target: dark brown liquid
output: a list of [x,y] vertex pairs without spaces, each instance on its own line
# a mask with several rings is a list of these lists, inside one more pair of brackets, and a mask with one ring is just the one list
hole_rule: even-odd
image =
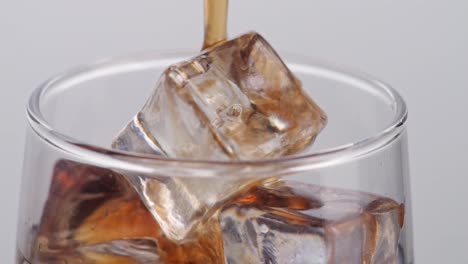
[[204,38],[203,49],[205,49],[214,45],[227,39],[227,28],[228,6],[228,0],[205,0],[205,34]]
[[[256,187],[223,206],[221,211],[197,229],[195,239],[181,243],[175,243],[166,237],[125,177],[112,171],[69,161],[59,161],[55,168],[48,198],[35,242],[32,246],[32,256],[25,256],[34,264],[82,263],[91,264],[198,263],[225,263],[226,259],[238,259],[234,263],[283,263],[267,261],[276,258],[288,258],[287,254],[258,256],[252,253],[252,231],[256,232],[258,241],[268,239],[273,249],[277,249],[272,237],[286,237],[292,243],[302,243],[307,246],[307,238],[320,236],[328,255],[327,263],[395,263],[398,238],[403,221],[403,206],[390,199],[369,194],[328,188],[285,181],[265,187]],[[249,235],[242,235],[243,226],[250,226]],[[257,223],[262,223],[261,231],[252,230]],[[19,257],[17,263],[28,263]],[[344,258],[354,259],[350,262],[343,262]],[[231,234],[240,233],[234,240]],[[304,253],[296,252],[295,256]],[[271,254],[278,251],[272,249]],[[265,234],[264,226],[268,227]]]

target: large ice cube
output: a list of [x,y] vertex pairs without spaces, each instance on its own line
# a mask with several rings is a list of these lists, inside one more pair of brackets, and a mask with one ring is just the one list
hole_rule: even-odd
[[224,159],[250,159],[271,158],[294,153],[302,150],[313,141],[325,124],[326,118],[324,113],[303,90],[300,83],[289,70],[269,44],[258,33],[250,33],[212,48],[195,58],[170,67],[163,75],[154,93],[144,107],[114,141],[114,148],[136,152],[164,154],[170,157],[182,158],[219,160]]
[[31,247],[33,251],[32,263],[42,264],[69,263],[117,263],[122,264],[167,263],[222,263],[224,258],[223,254],[221,233],[217,219],[210,219],[205,228],[195,230],[192,240],[181,243],[176,243],[165,236],[157,223],[141,201],[137,193],[128,183],[125,177],[110,170],[69,161],[62,160],[56,163],[49,194],[40,224],[37,228],[37,240]]
[[[178,158],[219,160],[272,158],[301,151],[312,142],[326,123],[326,117],[324,113],[303,90],[300,83],[289,70],[269,44],[258,33],[249,33],[211,48],[195,58],[170,67],[164,72],[154,93],[143,108],[113,142],[113,148],[128,151],[161,155]],[[140,192],[144,201],[167,236],[175,240],[181,240],[189,238],[191,230],[205,219],[209,218],[214,206],[221,203],[245,187],[251,186],[255,180],[247,180],[211,179],[207,180],[180,178],[167,179],[162,182],[150,178],[136,177],[132,181]]]
[[343,263],[355,264],[368,263],[396,263],[398,240],[403,217],[403,206],[390,199],[369,194],[315,186],[291,182],[278,182],[273,184],[268,188],[258,188],[227,207],[220,213],[220,218],[223,234],[226,262],[230,264],[243,263],[305,263],[310,264]]

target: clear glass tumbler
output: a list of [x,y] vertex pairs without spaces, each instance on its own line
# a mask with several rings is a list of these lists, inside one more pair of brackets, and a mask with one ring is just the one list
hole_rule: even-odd
[[[231,263],[413,263],[410,195],[409,190],[406,123],[407,113],[405,103],[396,91],[371,77],[307,59],[302,56],[284,56],[285,60],[310,95],[328,113],[329,123],[313,146],[297,155],[271,160],[223,162],[170,159],[116,151],[109,148],[113,138],[143,105],[163,70],[170,64],[190,57],[190,53],[146,53],[103,61],[73,70],[49,80],[31,95],[27,112],[30,125],[27,134],[17,238],[17,263]],[[151,204],[135,183],[135,178],[157,182],[162,186],[170,179],[184,178],[196,183],[199,193],[209,195],[214,187],[226,182],[258,179],[261,184],[242,189],[228,200],[218,201],[200,224],[195,235],[184,241],[172,241],[166,237],[153,216],[161,202],[177,204],[177,200],[161,200]]]

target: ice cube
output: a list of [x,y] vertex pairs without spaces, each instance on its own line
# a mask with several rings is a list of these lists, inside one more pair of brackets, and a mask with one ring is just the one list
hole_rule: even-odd
[[[207,50],[202,54],[190,60],[169,67],[162,76],[154,93],[143,108],[113,142],[113,148],[128,151],[161,155],[177,158],[218,160],[272,158],[300,151],[312,143],[326,122],[325,114],[302,89],[301,85],[267,42],[258,33],[249,33],[223,43]],[[174,240],[180,241],[189,238],[191,230],[201,222],[210,217],[216,206],[246,187],[251,186],[256,180],[202,179],[173,178],[161,182],[150,178],[136,177],[133,182],[141,194],[144,201],[167,236]]]
[[223,234],[226,263],[232,264],[241,263],[305,263],[309,264],[342,263],[358,264],[363,263],[396,263],[398,240],[403,216],[402,205],[390,199],[369,194],[303,184],[291,182],[277,182],[266,188],[260,187],[236,201],[221,212],[220,219]]
[[163,154],[174,158],[203,159],[217,160],[224,159],[251,159],[272,158],[301,151],[313,141],[326,123],[326,117],[324,113],[303,90],[300,83],[282,61],[270,45],[258,33],[249,33],[213,47],[197,57],[170,67],[165,71],[154,93],[143,108],[113,142],[113,148],[135,152]]
[[128,183],[125,177],[110,170],[69,161],[62,160],[56,163],[49,194],[38,230],[37,241],[32,247],[34,252],[32,262],[48,264],[57,263],[125,263],[131,264],[144,263],[200,263],[220,263],[224,260],[221,234],[219,230],[219,225],[216,219],[210,220],[204,228],[195,230],[193,239],[182,243],[175,243],[165,236],[149,211],[147,210],[132,186]]

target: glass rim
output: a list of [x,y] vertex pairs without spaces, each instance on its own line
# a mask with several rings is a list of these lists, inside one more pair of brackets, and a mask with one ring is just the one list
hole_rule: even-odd
[[35,133],[47,143],[71,155],[75,158],[95,165],[123,171],[132,171],[139,174],[164,176],[177,175],[186,175],[190,177],[211,177],[219,175],[241,177],[271,177],[272,172],[279,176],[285,174],[311,170],[336,165],[353,160],[376,151],[396,140],[405,128],[408,114],[406,103],[400,94],[390,86],[367,74],[328,63],[293,54],[281,53],[286,58],[285,62],[289,65],[307,64],[307,68],[312,68],[327,76],[355,82],[363,82],[372,86],[375,91],[384,94],[390,100],[395,113],[388,125],[378,132],[364,139],[311,153],[271,159],[224,161],[181,159],[166,158],[153,155],[134,153],[96,146],[77,140],[54,129],[47,121],[40,111],[41,99],[57,85],[78,78],[78,82],[114,73],[118,71],[125,72],[125,69],[144,69],[152,65],[163,64],[168,65],[177,58],[183,59],[193,56],[194,52],[168,52],[152,51],[138,53],[106,59],[82,66],[77,67],[51,78],[34,90],[30,96],[27,106],[27,113],[29,124]]

